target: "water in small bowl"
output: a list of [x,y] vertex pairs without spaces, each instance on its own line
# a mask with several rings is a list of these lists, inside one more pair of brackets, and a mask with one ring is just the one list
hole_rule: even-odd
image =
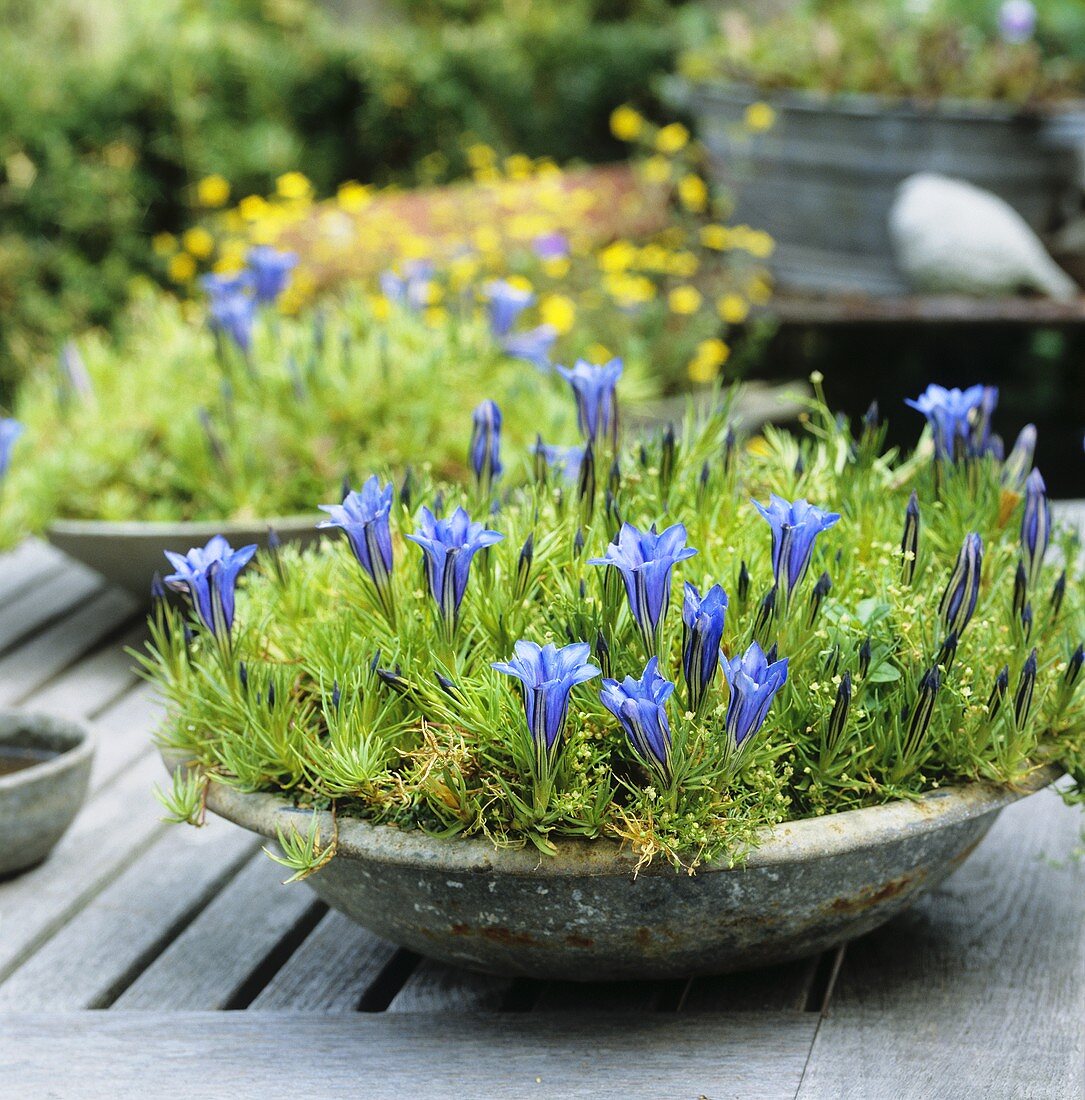
[[37,747],[0,744],[0,777],[10,775],[56,758],[59,752]]

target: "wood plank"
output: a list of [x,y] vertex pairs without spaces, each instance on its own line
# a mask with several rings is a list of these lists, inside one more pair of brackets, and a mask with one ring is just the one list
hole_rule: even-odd
[[1081,900],[1085,893],[1085,864],[1068,856],[1080,840],[1081,811],[1064,805],[1053,791],[1044,791],[1006,810],[986,840],[959,872],[909,913],[848,947],[830,1014],[821,1025],[800,1094],[804,1099],[947,1096],[951,1081],[967,1087],[968,1095],[990,1097],[1065,1097],[1085,1095],[1085,930]]
[[149,752],[86,804],[45,863],[0,885],[0,981],[25,960],[30,953],[78,911],[144,849],[166,830],[160,819],[162,811],[152,795],[152,784],[161,781],[165,773],[160,760]]
[[[153,739],[154,731],[162,716],[162,705],[150,684],[142,684],[120,698],[96,717],[92,725],[96,740],[96,749],[91,778],[92,790],[101,787],[138,759],[148,754],[156,756]],[[155,781],[164,783],[166,779],[165,767],[159,764],[159,775]]]
[[0,1011],[54,1011],[107,1007],[211,900],[258,848],[259,842],[245,831],[216,819],[204,828],[172,827],[6,979],[0,986]]
[[0,607],[30,588],[42,583],[49,574],[60,573],[68,560],[61,553],[47,544],[35,539],[26,539],[18,547],[0,556]]
[[698,978],[690,981],[679,1005],[680,1010],[692,1012],[763,1011],[789,1010],[801,1011],[807,1008],[814,986],[821,958],[821,956],[757,970],[705,978]]
[[91,717],[111,703],[138,681],[132,658],[125,651],[126,647],[138,644],[146,635],[145,625],[138,623],[120,638],[109,640],[48,683],[36,689],[23,701],[23,705],[66,718],[78,719]]
[[0,609],[0,651],[6,650],[44,625],[62,616],[104,589],[105,583],[102,578],[85,567],[74,565],[49,574],[24,588]]
[[629,981],[594,983],[581,983],[565,981],[542,982],[534,1010],[544,1012],[633,1014],[672,1010],[677,1007],[685,983],[680,981]]
[[273,964],[278,953],[282,952],[277,967],[327,910],[304,884],[282,885],[283,869],[259,852],[166,950],[129,986],[113,1005],[114,1009],[163,1010],[203,1010],[233,1008],[261,969]]
[[0,1018],[0,1047],[6,1052],[4,1082],[11,1096],[77,1096],[84,1100],[172,1100],[177,1096],[228,1096],[233,1100],[295,1100],[300,1096],[362,1095],[368,1100],[402,1100],[407,1097],[448,1100],[477,1097],[627,1100],[632,1097],[698,1098],[742,1097],[746,1100],[790,1100],[795,1094],[816,1024],[813,1014],[783,1013],[681,1016],[658,1014],[639,1018],[517,1014],[482,1015],[358,1013],[330,1017],[281,1013],[98,1013],[12,1015]]
[[0,706],[11,705],[29,697],[36,687],[46,682],[115,630],[135,613],[135,605],[131,597],[115,589],[101,591],[72,614],[47,628],[0,659]]
[[332,1014],[354,1011],[398,952],[396,946],[381,939],[336,911],[329,911],[306,939],[249,1005],[250,1011],[291,1011]]
[[387,1011],[393,1013],[454,1011],[467,1012],[487,1012],[501,1010],[513,989],[513,979],[477,973],[446,965],[431,959],[422,959],[388,1005]]

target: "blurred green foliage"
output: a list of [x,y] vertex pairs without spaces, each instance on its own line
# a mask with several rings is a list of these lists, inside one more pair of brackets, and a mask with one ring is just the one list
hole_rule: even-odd
[[[134,276],[156,270],[147,241],[152,233],[183,228],[195,181],[219,172],[240,192],[266,192],[277,175],[297,167],[325,194],[344,179],[381,182],[414,180],[458,174],[465,133],[502,151],[598,161],[623,155],[608,129],[609,110],[625,100],[645,102],[652,75],[671,66],[677,39],[664,0],[547,0],[519,4],[391,1],[389,20],[374,26],[335,25],[308,0],[0,0],[0,288],[0,403],[21,369],[74,332],[111,321]],[[461,6],[463,16],[440,20]]]

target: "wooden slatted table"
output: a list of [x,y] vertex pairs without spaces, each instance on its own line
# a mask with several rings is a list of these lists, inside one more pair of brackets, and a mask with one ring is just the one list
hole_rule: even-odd
[[99,738],[90,799],[48,862],[0,886],[0,1098],[228,1097],[235,1100],[354,1095],[360,1097],[768,1097],[1081,1097],[1085,1091],[1085,868],[1069,855],[1081,839],[1082,819],[1049,790],[1009,809],[964,868],[906,915],[843,950],[792,965],[708,980],[581,985],[483,977],[428,961],[380,940],[324,906],[303,886],[285,887],[254,836],[216,819],[201,831],[163,825],[151,789],[165,775],[150,742],[159,707],[134,674],[123,647],[140,641],[144,629],[130,601],[51,549],[32,541],[0,559],[0,702],[89,720]]

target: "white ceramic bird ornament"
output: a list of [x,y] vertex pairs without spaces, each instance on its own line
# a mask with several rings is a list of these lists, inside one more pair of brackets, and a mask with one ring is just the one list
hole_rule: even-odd
[[963,181],[931,173],[920,173],[907,178],[900,186],[889,215],[889,229],[899,269],[918,291],[953,292],[987,296],[1031,290],[1055,299],[1071,299],[1079,293],[1078,285],[1049,257],[1038,236],[1009,204],[994,194]]

